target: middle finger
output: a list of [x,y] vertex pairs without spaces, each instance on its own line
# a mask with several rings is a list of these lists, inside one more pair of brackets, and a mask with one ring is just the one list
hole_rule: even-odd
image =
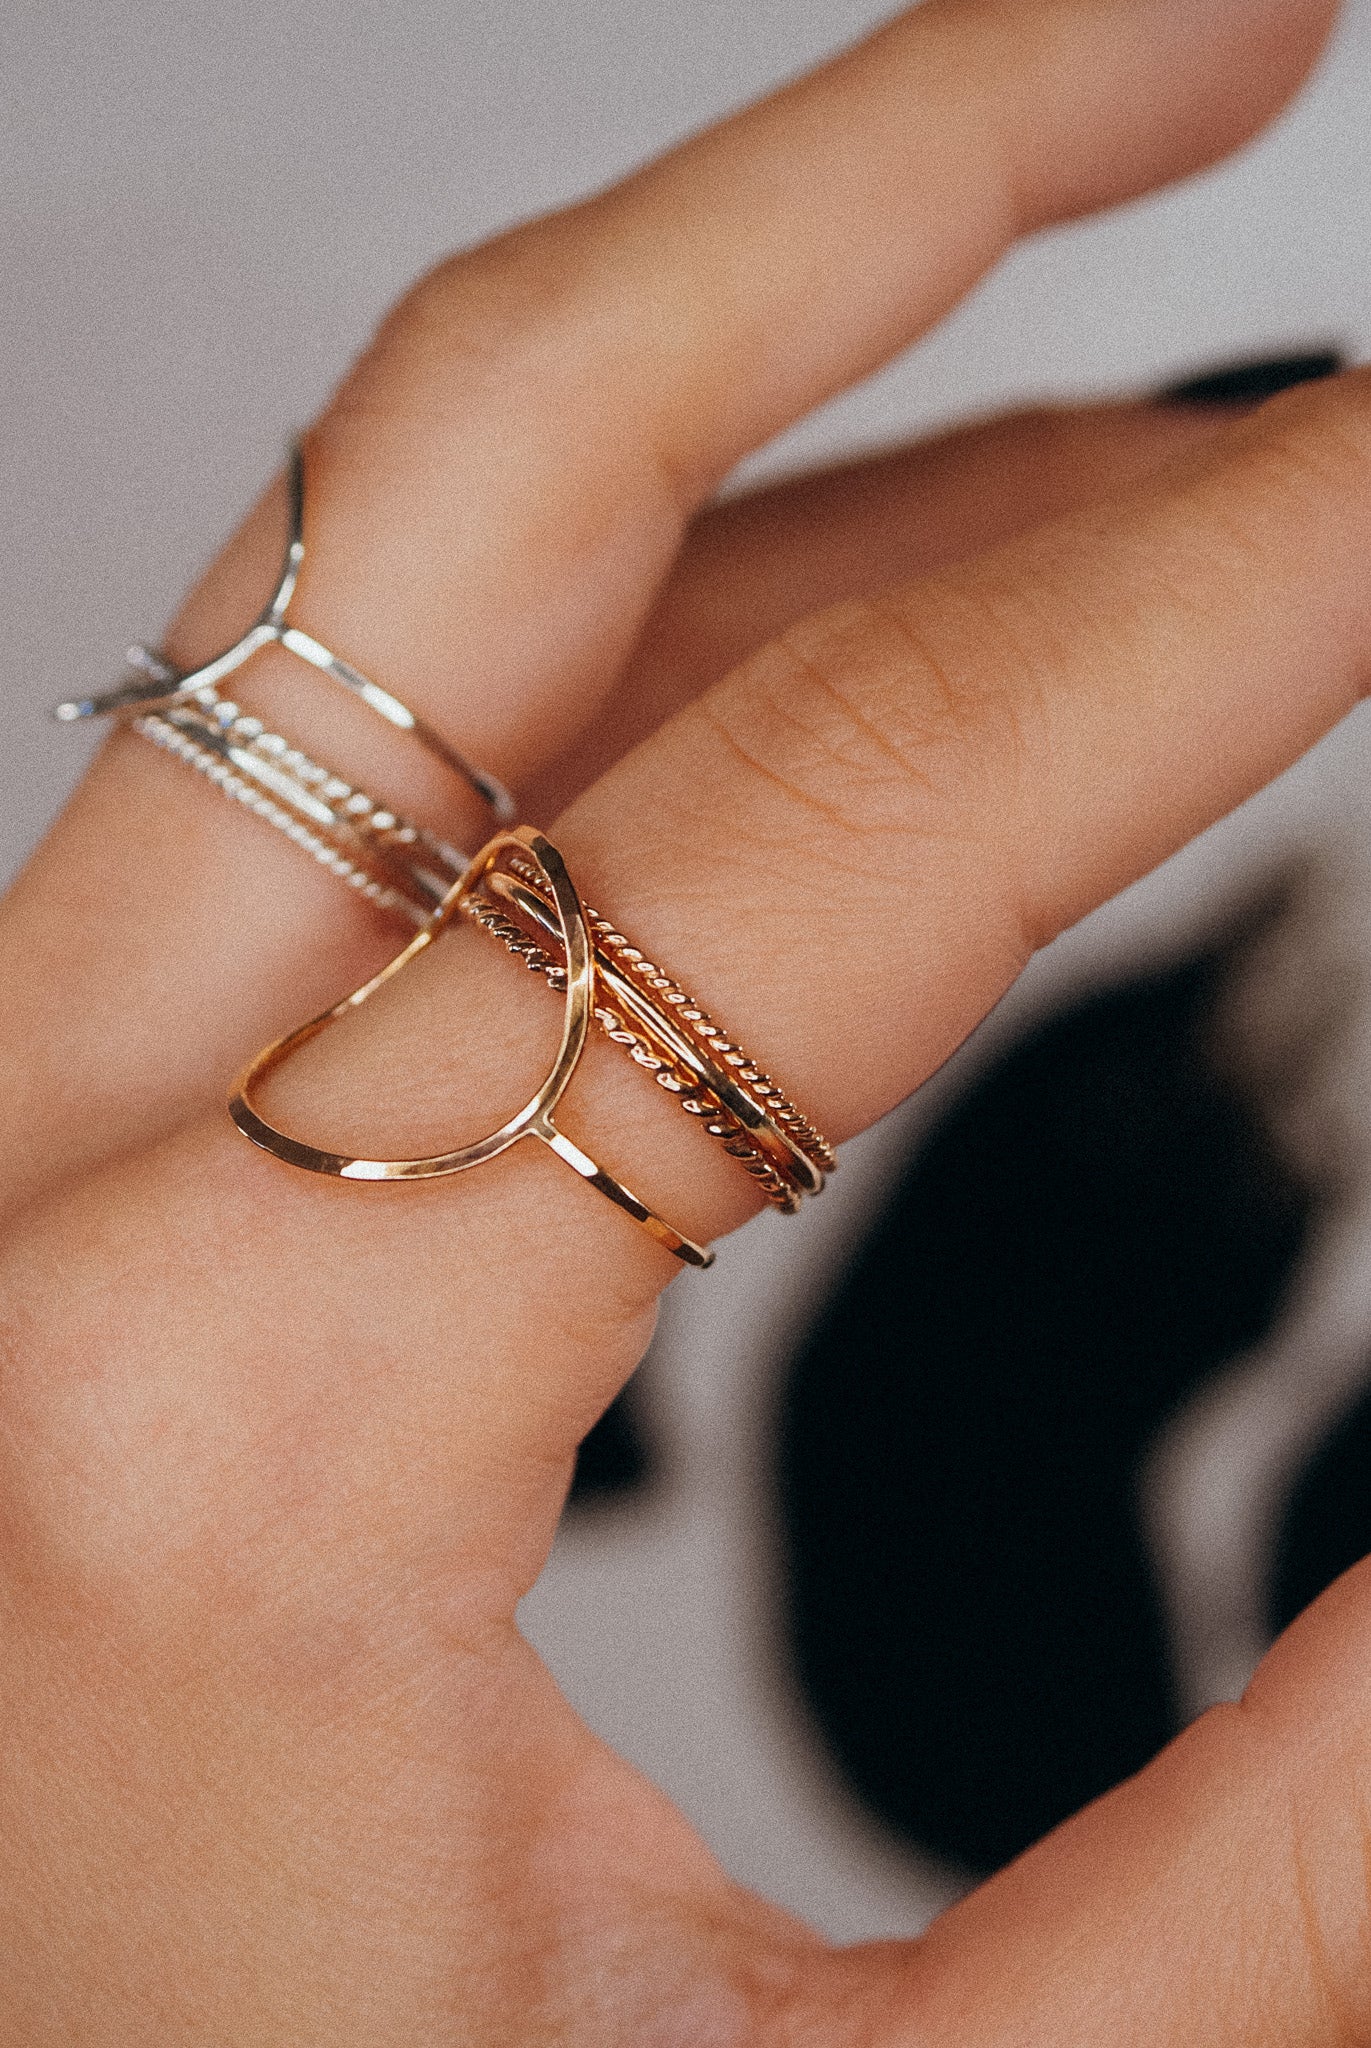
[[[923,442],[800,476],[711,506],[695,520],[634,652],[600,716],[525,790],[525,808],[534,817],[554,816],[613,763],[760,645],[823,605],[864,598],[984,551],[1039,523],[1126,488],[1184,451],[1224,433],[1249,405],[1185,404],[1163,401],[1031,409],[957,427]],[[1320,354],[1285,364],[1278,388],[1334,372],[1337,358]]]

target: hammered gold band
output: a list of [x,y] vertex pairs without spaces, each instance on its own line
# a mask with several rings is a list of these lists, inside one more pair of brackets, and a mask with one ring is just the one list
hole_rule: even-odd
[[286,545],[277,582],[260,615],[239,640],[193,670],[181,670],[160,651],[139,643],[128,650],[127,662],[135,674],[111,690],[56,705],[53,715],[64,724],[99,717],[166,711],[194,703],[211,710],[218,701],[218,685],[269,646],[278,646],[349,692],[385,722],[407,734],[469,787],[504,825],[517,815],[512,796],[499,780],[467,758],[390,690],[380,685],[288,618],[306,556],[305,518],[306,482],[303,448],[297,440],[290,448],[286,475],[288,527]]
[[[255,1144],[289,1165],[319,1174],[355,1181],[410,1181],[445,1177],[487,1162],[527,1138],[536,1138],[683,1262],[700,1268],[712,1264],[714,1253],[678,1232],[559,1130],[553,1117],[584,1052],[594,1005],[594,952],[580,899],[557,849],[530,827],[496,834],[449,891],[435,916],[392,961],[360,989],[260,1053],[246,1069],[229,1106],[237,1128]],[[526,1104],[487,1137],[445,1153],[409,1159],[381,1159],[334,1152],[288,1134],[263,1116],[250,1099],[257,1085],[308,1041],[361,1006],[436,938],[472,890],[481,884],[506,854],[516,851],[532,862],[554,905],[566,965],[564,1018],[560,1045],[547,1078]]]
[[[832,1147],[744,1050],[730,1040],[693,998],[589,905],[584,913],[592,936],[597,998],[594,1018],[611,1041],[618,1044],[743,1164],[771,1205],[792,1213],[802,1196],[820,1193],[836,1162]],[[563,985],[564,961],[558,946],[558,922],[544,890],[533,885],[516,857],[512,874],[494,869],[461,902],[463,912],[498,938],[559,991]],[[510,918],[509,911],[521,913],[525,927]]]

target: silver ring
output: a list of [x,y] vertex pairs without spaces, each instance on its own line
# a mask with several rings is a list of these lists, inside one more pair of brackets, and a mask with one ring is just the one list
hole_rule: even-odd
[[287,473],[289,520],[288,539],[280,577],[266,608],[236,643],[193,671],[180,671],[157,650],[138,644],[128,649],[127,662],[141,677],[89,698],[63,702],[54,708],[53,717],[64,723],[130,712],[160,711],[200,698],[208,705],[214,704],[217,685],[268,645],[279,645],[346,688],[395,728],[409,733],[451,771],[468,783],[502,825],[513,821],[517,810],[510,792],[495,777],[473,765],[395,695],[381,687],[303,630],[287,623],[286,616],[304,560],[304,463],[300,443],[291,446]]

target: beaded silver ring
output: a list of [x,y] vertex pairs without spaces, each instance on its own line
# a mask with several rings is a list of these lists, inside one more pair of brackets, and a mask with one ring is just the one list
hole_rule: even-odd
[[495,777],[473,765],[396,696],[379,685],[299,627],[289,624],[286,617],[305,557],[304,525],[305,485],[303,454],[299,442],[291,446],[287,472],[289,531],[281,575],[265,609],[237,642],[195,670],[180,671],[160,651],[139,643],[128,649],[127,662],[140,675],[94,697],[64,701],[54,708],[53,717],[64,723],[127,713],[161,712],[199,699],[206,710],[214,707],[217,685],[268,645],[278,645],[346,688],[391,725],[413,737],[474,790],[502,825],[513,821],[517,810],[511,794]]

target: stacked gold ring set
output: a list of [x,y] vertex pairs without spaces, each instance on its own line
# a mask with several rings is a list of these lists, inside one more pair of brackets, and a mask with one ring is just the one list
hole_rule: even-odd
[[[251,811],[378,908],[415,928],[405,948],[363,987],[259,1054],[237,1085],[229,1110],[243,1135],[291,1166],[355,1181],[409,1181],[450,1175],[492,1159],[527,1137],[539,1140],[686,1264],[709,1265],[714,1254],[677,1231],[559,1130],[554,1116],[595,1026],[639,1066],[748,1173],[767,1202],[785,1213],[821,1189],[836,1160],[829,1144],[775,1083],[681,986],[581,899],[556,848],[530,826],[513,827],[515,804],[501,783],[471,763],[397,698],[288,620],[304,554],[304,468],[296,447],[288,471],[289,534],[281,575],[266,609],[235,645],[193,671],[181,671],[146,646],[129,650],[130,678],[109,693],[57,706],[61,721],[113,716]],[[438,937],[459,913],[493,936],[564,999],[562,1036],[551,1070],[532,1098],[495,1133],[451,1152],[417,1159],[368,1159],[321,1149],[274,1126],[252,1102],[256,1086],[304,1043],[356,1009]],[[408,733],[471,787],[501,827],[471,861],[437,835],[406,819],[325,767],[220,692],[220,685],[263,647],[278,645],[343,686],[391,725]]]

